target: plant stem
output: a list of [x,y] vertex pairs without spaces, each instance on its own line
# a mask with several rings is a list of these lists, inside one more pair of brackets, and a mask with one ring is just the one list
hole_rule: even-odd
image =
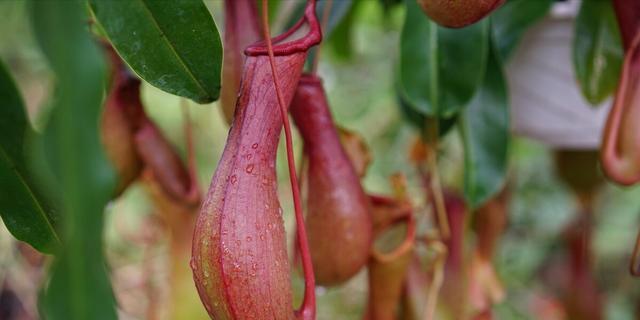
[[437,255],[434,267],[432,285],[428,288],[427,299],[425,310],[425,320],[431,320],[435,319],[436,308],[440,290],[442,286],[444,279],[444,267],[447,254],[447,248],[442,242],[438,241],[431,245],[432,249],[436,252]]
[[427,118],[426,123],[425,141],[428,149],[427,158],[427,164],[430,175],[430,184],[431,194],[432,194],[439,227],[440,234],[443,240],[447,240],[450,235],[450,229],[440,180],[437,163],[438,137],[438,120],[435,118]]

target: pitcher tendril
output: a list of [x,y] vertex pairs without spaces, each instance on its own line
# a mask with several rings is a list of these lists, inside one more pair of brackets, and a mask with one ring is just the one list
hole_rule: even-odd
[[263,33],[268,50],[269,60],[275,89],[285,134],[285,141],[288,167],[291,187],[292,189],[297,231],[297,240],[300,246],[305,282],[305,289],[303,302],[299,311],[299,316],[304,319],[315,319],[315,279],[311,259],[302,209],[302,206],[293,150],[293,146],[291,130],[287,110],[287,105],[284,101],[278,81],[277,73],[269,26],[268,7],[268,0],[262,0],[262,21]]

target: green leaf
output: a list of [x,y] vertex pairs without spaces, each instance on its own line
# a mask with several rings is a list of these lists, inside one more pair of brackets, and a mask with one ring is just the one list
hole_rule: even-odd
[[492,48],[489,57],[485,76],[481,86],[468,107],[459,118],[459,127],[464,147],[464,195],[470,207],[475,208],[481,205],[499,191],[505,180],[507,168],[508,149],[510,144],[508,98],[505,78],[500,60],[495,49]]
[[26,137],[34,135],[27,118],[23,102],[19,92],[10,75],[0,60],[0,97],[2,97],[2,105],[0,109],[0,215],[10,233],[19,240],[27,242],[36,249],[45,253],[51,253],[59,244],[60,240],[56,228],[56,218],[49,201],[42,196],[34,183],[34,179],[28,169],[25,155]]
[[488,24],[486,20],[461,29],[450,29],[438,26],[424,15],[415,0],[406,0],[406,16],[401,36],[400,61],[400,84],[404,95],[411,106],[421,113],[428,116],[451,117],[464,108],[472,98],[482,79],[486,63],[488,48]]
[[191,99],[198,103],[208,103],[218,99],[219,95],[221,79],[222,47],[218,30],[207,8],[201,0],[164,1],[140,0],[115,1],[111,0],[89,0],[92,11],[117,51],[132,69],[144,80],[166,92]]
[[46,162],[54,180],[46,182],[49,188],[61,190],[61,217],[62,243],[50,270],[51,277],[40,302],[45,319],[83,320],[88,319],[116,319],[115,301],[108,277],[102,243],[104,210],[115,184],[114,173],[101,146],[98,128],[106,76],[105,60],[96,43],[89,35],[83,3],[79,0],[61,1],[31,1],[33,27],[37,39],[56,77],[56,87],[51,114],[44,133],[37,145],[46,147]]
[[592,105],[599,105],[616,89],[622,61],[623,53],[619,31],[611,1],[599,0],[584,0],[576,20],[576,33],[573,48],[574,67],[579,85],[584,96]]
[[492,14],[491,19],[491,26],[495,41],[497,50],[503,60],[507,60],[519,42],[525,31],[546,16],[555,0],[509,0]]
[[[406,122],[407,122],[419,130],[422,135],[427,132],[427,117],[414,110],[402,95],[402,93],[397,89],[397,99],[401,114]],[[438,118],[438,137],[443,137],[452,130],[457,122],[457,116],[449,118]]]

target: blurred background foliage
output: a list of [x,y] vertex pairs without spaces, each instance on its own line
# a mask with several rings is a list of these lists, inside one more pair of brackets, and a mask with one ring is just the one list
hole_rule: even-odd
[[[388,177],[398,171],[407,175],[413,200],[419,208],[424,208],[424,195],[413,166],[409,161],[409,150],[419,133],[399,112],[393,77],[398,59],[398,43],[405,12],[402,5],[386,12],[380,1],[364,1],[351,15],[351,41],[347,51],[338,36],[323,47],[319,71],[323,79],[337,124],[361,134],[370,146],[374,160],[364,181],[366,190],[377,193],[391,193]],[[552,150],[541,144],[523,137],[516,137],[511,150],[509,178],[513,190],[507,231],[501,241],[496,260],[498,272],[507,290],[506,300],[494,308],[498,319],[537,319],[544,308],[553,309],[553,279],[545,279],[544,271],[563,251],[561,234],[576,212],[577,204],[566,186],[561,183],[555,171]],[[168,259],[166,238],[162,236],[162,228],[152,214],[153,209],[141,186],[136,185],[107,207],[106,218],[107,258],[110,266],[121,319],[145,319],[155,307],[161,319],[167,317],[158,301],[167,295]],[[595,277],[604,296],[607,319],[637,319],[636,311],[640,306],[640,288],[626,270],[640,218],[640,188],[622,189],[606,183],[598,195],[594,232]],[[46,97],[51,93],[51,74],[33,38],[25,1],[0,1],[0,56],[15,77],[26,103],[31,121],[38,131],[47,113]],[[25,318],[36,317],[36,297],[43,271],[30,266],[29,259],[42,260],[33,250],[18,242],[2,227],[0,231],[0,284],[4,289],[0,297],[0,320],[9,305],[21,305]],[[206,189],[223,149],[228,128],[216,103],[198,106],[189,101],[194,130],[200,184]],[[360,319],[366,298],[366,270],[344,286],[336,289],[319,289],[318,319]],[[181,99],[144,84],[143,100],[148,112],[184,156]],[[441,141],[445,148],[439,162],[447,188],[462,190],[462,148],[458,134],[455,130]],[[277,168],[280,176],[281,200],[285,214],[286,228],[291,242],[294,222],[283,147],[281,145]],[[194,310],[190,319],[207,318],[199,300],[184,302],[184,308]],[[219,27],[222,20],[222,0],[206,1]],[[298,276],[294,285],[299,295],[304,285]],[[295,142],[299,152],[300,144],[297,138]]]

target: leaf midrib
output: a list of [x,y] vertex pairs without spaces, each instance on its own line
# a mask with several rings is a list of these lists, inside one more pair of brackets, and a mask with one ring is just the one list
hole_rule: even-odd
[[139,0],[145,10],[150,17],[154,24],[157,28],[162,36],[161,37],[170,49],[175,56],[180,65],[184,68],[190,78],[195,82],[197,87],[203,93],[206,98],[212,98],[207,92],[205,84],[198,80],[198,79],[193,73],[184,60],[182,59],[174,45],[169,41],[167,35],[158,22],[155,17],[152,10],[148,6],[144,0]]
[[589,89],[594,97],[593,96],[594,100],[599,100],[601,86],[600,85],[602,78],[601,78],[603,74],[601,68],[599,66],[598,56],[604,49],[604,35],[606,32],[606,25],[603,20],[599,20],[596,27],[597,31],[595,34],[594,40],[593,55],[590,61],[590,74]]
[[16,175],[19,179],[20,183],[25,187],[33,203],[35,203],[39,215],[41,215],[43,219],[46,223],[46,226],[50,229],[51,233],[58,244],[60,243],[60,240],[53,225],[50,220],[44,209],[41,205],[32,189],[27,182],[24,176],[18,169],[18,168],[8,155],[4,147],[0,146],[0,155],[5,161],[11,165],[12,170]]

